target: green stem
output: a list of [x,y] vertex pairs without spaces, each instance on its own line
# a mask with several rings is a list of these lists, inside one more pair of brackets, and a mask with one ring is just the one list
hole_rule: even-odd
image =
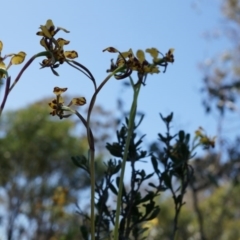
[[95,151],[92,149],[90,149],[90,171],[91,177],[90,175],[91,185],[91,239],[94,240],[95,240],[95,207],[95,158],[94,160]]
[[118,72],[122,70],[123,67],[120,67],[118,68],[106,77],[96,90],[93,95],[90,102],[88,111],[87,120],[87,135],[90,151],[90,166],[91,194],[91,240],[95,240],[95,212],[94,214],[95,208],[95,166],[94,151],[95,153],[94,144],[94,140],[92,136],[91,137],[90,126],[90,119],[91,113],[95,103],[97,95],[102,88],[108,81],[108,80]]
[[116,216],[114,234],[114,240],[118,240],[119,234],[119,230],[118,232],[119,227],[120,207],[121,207],[122,193],[124,178],[126,162],[127,161],[128,153],[130,142],[134,128],[134,122],[136,114],[137,106],[137,101],[141,86],[141,83],[134,85],[132,78],[130,76],[130,80],[134,91],[134,94],[130,112],[129,117],[128,130],[125,148],[124,151],[122,166],[120,177],[119,190],[117,199]]

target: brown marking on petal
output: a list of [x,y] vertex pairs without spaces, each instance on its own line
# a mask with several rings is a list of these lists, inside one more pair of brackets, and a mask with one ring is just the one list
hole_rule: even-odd
[[67,90],[69,88],[64,88],[54,87],[53,93],[57,95],[59,95]]
[[51,112],[50,111],[50,115],[55,116],[56,114],[56,110],[55,110]]
[[104,48],[103,52],[107,51],[113,53],[115,53],[119,51],[113,47],[109,47],[105,49]]
[[59,45],[60,46],[66,45],[70,43],[71,42],[62,38],[59,38],[58,37],[57,42]]
[[86,104],[86,99],[83,97],[79,98],[73,98],[71,102],[72,102],[73,105],[76,105],[81,106],[85,104]]

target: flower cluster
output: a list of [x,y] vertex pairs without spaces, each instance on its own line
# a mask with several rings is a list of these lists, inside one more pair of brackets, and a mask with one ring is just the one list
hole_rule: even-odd
[[[64,88],[54,87],[53,93],[56,95],[56,98],[52,100],[49,104],[52,110],[53,111],[49,113],[53,116],[57,115],[60,119],[69,117],[70,116],[75,113],[77,112],[71,108],[69,107],[73,105],[80,106],[86,104],[86,99],[83,97],[77,98],[73,98],[68,105],[64,105],[64,100],[61,95],[63,93],[68,89],[66,88]],[[65,114],[65,112],[69,112],[71,114]]]
[[[3,44],[1,40],[0,41],[0,79],[7,76],[7,71],[10,67],[12,65],[17,65],[22,63],[25,59],[26,53],[22,51],[16,54],[10,54],[6,55],[3,57],[1,57],[1,53],[3,48]],[[11,57],[11,59],[8,65],[6,66],[4,62],[4,61],[7,57]]]
[[199,139],[199,143],[202,145],[203,145],[204,148],[208,149],[210,147],[214,148],[215,147],[215,143],[216,137],[211,138],[207,136],[203,128],[201,127],[199,127],[199,129],[195,131],[195,138],[198,139]]
[[146,60],[144,50],[138,50],[135,57],[131,48],[129,51],[124,52],[120,52],[116,49],[112,47],[107,48],[102,51],[107,51],[113,53],[114,53],[118,52],[119,53],[118,57],[115,63],[111,59],[111,65],[110,69],[107,70],[107,72],[112,72],[118,68],[121,67],[125,67],[127,70],[123,73],[115,76],[116,79],[122,79],[127,77],[131,75],[132,71],[137,71],[139,75],[143,76],[144,75],[149,73],[151,74],[158,73],[160,72],[159,67],[160,66],[164,66],[166,70],[168,62],[174,63],[174,58],[173,53],[174,49],[170,49],[162,58],[159,58],[158,55],[160,53],[156,48],[146,49],[145,53],[146,52],[149,53],[152,57],[153,58],[152,63],[150,63]]
[[55,36],[58,31],[61,30],[67,33],[70,33],[66,29],[59,27],[56,28],[53,23],[52,20],[48,19],[45,25],[41,25],[40,27],[41,31],[37,32],[36,34],[43,37],[40,41],[40,43],[45,49],[45,50],[49,52],[49,55],[47,55],[47,58],[43,60],[41,66],[44,67],[50,67],[54,74],[58,75],[54,69],[55,68],[64,63],[64,61],[68,61],[69,59],[73,59],[77,57],[78,57],[78,53],[75,51],[64,51],[64,46],[69,44],[71,42],[70,41],[60,38],[56,39]]

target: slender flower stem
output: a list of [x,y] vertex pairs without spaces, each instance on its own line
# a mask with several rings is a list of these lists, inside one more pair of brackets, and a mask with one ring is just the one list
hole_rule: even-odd
[[0,112],[0,117],[1,115],[3,110],[7,99],[9,94],[14,87],[16,85],[23,73],[30,65],[34,60],[35,58],[43,56],[49,55],[49,52],[47,51],[43,51],[45,52],[41,52],[33,56],[28,60],[19,73],[11,86],[10,85],[10,79],[8,76],[6,84],[4,97],[1,105]]
[[137,101],[141,86],[141,83],[134,85],[133,81],[130,76],[130,80],[134,91],[133,100],[129,116],[128,131],[125,148],[124,151],[122,166],[120,177],[119,190],[117,200],[116,216],[114,234],[114,240],[118,240],[119,233],[118,229],[119,227],[120,207],[121,207],[122,193],[124,178],[126,162],[128,156],[128,152],[131,139],[134,128],[134,122],[136,114],[137,106]]
[[33,56],[28,60],[19,73],[11,86],[9,90],[9,94],[10,92],[19,80],[23,73],[30,65],[34,60],[38,57],[49,55],[49,52],[47,51],[43,51],[45,52],[41,52]]
[[108,81],[111,77],[115,75],[115,74],[123,69],[123,67],[120,67],[118,68],[106,77],[96,90],[93,95],[90,102],[88,111],[87,120],[87,124],[86,122],[87,128],[87,135],[90,151],[90,167],[91,187],[91,240],[95,240],[95,193],[95,160],[94,156],[95,154],[94,143],[93,145],[94,140],[90,130],[90,119],[91,113],[95,103],[97,95],[102,88]]
[[0,117],[1,115],[3,110],[6,102],[7,100],[8,95],[11,82],[11,77],[9,77],[11,76],[7,77],[4,96],[2,103],[0,107]]

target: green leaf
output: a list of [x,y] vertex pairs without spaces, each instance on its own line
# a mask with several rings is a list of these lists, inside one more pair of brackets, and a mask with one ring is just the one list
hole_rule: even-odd
[[156,207],[154,211],[151,213],[150,217],[147,218],[148,221],[153,219],[157,217],[159,215],[160,209],[159,207]]
[[86,170],[87,168],[87,158],[85,156],[81,155],[82,156],[71,157],[72,160],[74,164],[78,167]]
[[153,210],[155,205],[155,202],[151,201],[149,203],[145,204],[142,205],[145,207],[145,212],[146,210],[145,215],[145,216],[149,215]]
[[160,170],[158,168],[158,163],[156,157],[152,155],[151,159],[152,165],[154,169],[155,173],[159,174],[160,172]]
[[148,182],[148,185],[154,188],[158,188],[156,185],[150,182],[149,184]]
[[80,230],[83,238],[84,240],[88,240],[89,239],[88,236],[88,230],[86,226],[82,225],[81,227],[80,225]]
[[150,178],[156,173],[150,173],[152,174],[148,174],[144,179],[145,180]]
[[118,195],[118,192],[114,185],[111,183],[109,185],[110,190],[116,195]]
[[149,191],[141,200],[140,198],[138,202],[137,200],[137,204],[143,203],[149,201],[153,200],[156,194],[152,191]]
[[180,130],[178,134],[179,138],[179,141],[182,142],[184,141],[185,136],[185,132],[182,130]]
[[107,149],[113,156],[122,158],[123,156],[122,152],[122,148],[119,144],[115,142],[116,143],[111,144],[107,143],[106,146]]
[[165,187],[171,188],[172,186],[171,180],[171,176],[167,173],[169,172],[167,172],[166,171],[162,173],[161,177],[164,182],[164,184],[167,186]]

